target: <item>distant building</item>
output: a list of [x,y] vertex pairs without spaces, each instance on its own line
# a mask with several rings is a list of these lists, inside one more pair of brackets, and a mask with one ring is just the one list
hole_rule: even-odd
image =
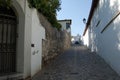
[[69,33],[71,34],[71,28],[72,20],[70,19],[67,19],[63,20],[58,20],[58,21],[62,26],[61,30],[64,31],[65,30]]
[[62,27],[61,30],[64,34],[63,35],[64,37],[63,38],[65,42],[66,43],[68,43],[65,45],[69,47],[71,44],[71,28],[72,20],[70,19],[66,19],[64,20],[58,20],[58,23],[60,23]]
[[120,75],[120,0],[92,0],[92,4],[91,9],[89,16],[84,33],[83,36],[84,34],[83,40],[84,38],[84,44],[88,46],[92,52],[96,52],[97,53],[102,57],[103,57],[106,62]]
[[77,34],[77,36],[72,36],[71,40],[73,45],[74,44],[76,43],[74,42],[79,42],[77,43],[81,44],[81,35]]

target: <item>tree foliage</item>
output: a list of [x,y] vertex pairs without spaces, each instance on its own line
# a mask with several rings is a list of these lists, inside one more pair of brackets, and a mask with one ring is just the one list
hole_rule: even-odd
[[[60,0],[28,0],[30,8],[31,7],[32,9],[32,7],[37,9],[37,10],[45,16],[52,25],[52,26],[57,28],[58,29],[62,28],[61,27],[61,26],[57,21],[56,17],[57,13],[56,15],[57,11],[58,11],[62,8],[60,8],[61,2]],[[4,7],[10,8],[11,4],[11,0],[0,0],[0,8],[1,6]]]
[[48,20],[53,26],[53,27],[57,27],[55,28],[60,29],[61,27],[61,26],[57,21],[56,17],[57,13],[56,15],[57,11],[58,11],[62,8],[60,8],[61,2],[60,0],[28,0],[29,4],[30,7],[34,7],[35,8],[45,16],[46,16],[46,17]]
[[0,0],[0,7],[5,7],[9,8],[11,5],[11,0]]

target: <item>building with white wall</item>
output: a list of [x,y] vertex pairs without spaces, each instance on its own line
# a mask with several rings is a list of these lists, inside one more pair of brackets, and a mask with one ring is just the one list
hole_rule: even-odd
[[74,42],[79,42],[79,44],[80,44],[82,40],[81,39],[81,35],[77,34],[76,36],[72,36],[72,39],[71,40],[74,45],[76,43]]
[[88,28],[83,36],[83,44],[88,47],[89,47],[89,37],[88,30],[89,30]]
[[84,33],[83,36],[84,34],[84,43],[92,50],[90,51],[96,52],[101,56],[102,56],[107,63],[120,75],[120,60],[119,62],[120,58],[120,0],[93,0],[92,3],[91,10],[89,16]]
[[31,77],[37,73],[41,68],[42,56],[42,39],[45,39],[45,30],[41,24],[39,18],[37,14],[37,10],[32,8],[33,9],[29,8],[27,0],[12,0],[12,6],[9,11],[6,9],[2,7],[0,7],[0,80],[6,80],[12,77],[19,76],[23,78],[24,79],[31,76]]
[[62,26],[61,30],[64,31],[65,30],[69,33],[71,34],[71,28],[72,20],[70,19],[67,19],[63,20],[58,20],[58,21]]

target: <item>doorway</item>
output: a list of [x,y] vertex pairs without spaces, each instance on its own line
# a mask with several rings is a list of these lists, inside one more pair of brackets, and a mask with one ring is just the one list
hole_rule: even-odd
[[13,10],[11,9],[13,8],[0,7],[0,75],[8,74],[11,73],[16,72],[16,40],[17,34],[16,36],[17,32],[17,23],[16,16]]

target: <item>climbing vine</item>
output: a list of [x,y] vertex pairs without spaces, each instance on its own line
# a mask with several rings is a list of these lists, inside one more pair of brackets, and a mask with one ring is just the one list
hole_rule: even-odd
[[57,21],[56,17],[57,13],[56,15],[57,11],[59,11],[61,9],[60,6],[61,5],[61,1],[59,0],[28,0],[30,8],[31,7],[32,9],[32,7],[37,9],[38,11],[44,15],[53,26],[54,28],[55,26],[58,30],[62,27],[61,26]]

